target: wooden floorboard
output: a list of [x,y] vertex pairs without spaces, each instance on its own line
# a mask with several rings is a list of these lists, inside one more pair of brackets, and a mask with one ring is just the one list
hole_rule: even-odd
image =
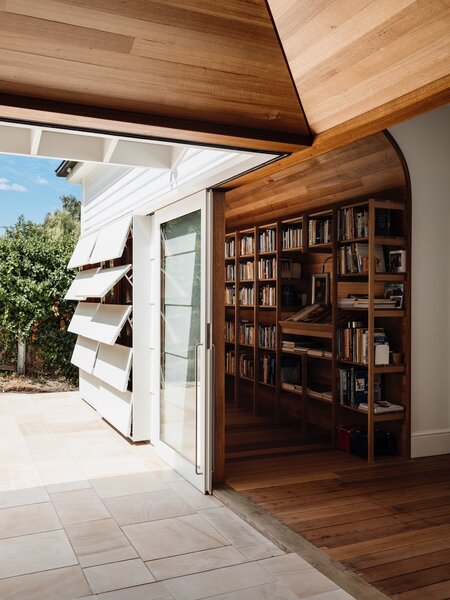
[[400,600],[450,600],[450,455],[408,460],[393,458],[368,464],[355,457],[335,450],[289,456],[246,459],[226,464],[226,482],[317,547],[390,597]]

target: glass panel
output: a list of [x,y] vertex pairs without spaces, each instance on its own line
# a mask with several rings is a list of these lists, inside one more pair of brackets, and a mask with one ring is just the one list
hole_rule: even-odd
[[[161,361],[160,434],[161,440],[194,464],[195,460],[196,428],[196,372],[195,362],[197,346],[200,342],[201,293],[201,211],[200,210],[161,224]],[[200,374],[197,372],[197,386],[200,385]]]

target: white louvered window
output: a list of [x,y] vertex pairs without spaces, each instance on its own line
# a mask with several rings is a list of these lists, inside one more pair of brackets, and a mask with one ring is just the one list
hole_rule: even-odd
[[94,366],[96,362],[97,354],[99,343],[96,341],[82,336],[78,336],[74,349],[71,360],[73,364],[91,375],[94,370]]
[[91,260],[91,255],[97,240],[98,232],[80,238],[77,243],[67,267],[69,269],[77,268],[83,266],[90,264],[94,264],[96,261]]
[[119,258],[123,255],[124,250],[127,240],[131,225],[131,215],[126,217],[108,225],[99,232],[92,254],[90,258],[92,264],[94,264]]
[[94,303],[87,303],[81,302],[77,307],[71,322],[68,328],[70,332],[87,337],[102,343],[111,345],[115,343],[125,323],[131,312],[132,307],[128,305],[100,304]]
[[100,344],[98,354],[93,372],[95,376],[116,389],[123,392],[127,390],[128,381],[130,373],[132,360],[132,348],[117,344],[111,346],[104,344]]
[[132,413],[132,396],[131,392],[121,392],[105,383],[100,381],[100,388],[98,408],[99,413],[119,431],[126,436],[130,436]]
[[75,279],[69,289],[65,297],[66,300],[77,300],[89,298],[103,298],[120,280],[131,268],[131,264],[105,269],[92,269],[78,273]]

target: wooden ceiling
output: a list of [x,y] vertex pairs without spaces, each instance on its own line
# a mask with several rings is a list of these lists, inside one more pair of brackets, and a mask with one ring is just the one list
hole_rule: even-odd
[[201,0],[0,0],[0,118],[12,119],[193,142],[281,152],[307,153],[313,148],[332,148],[365,136],[450,101],[450,0],[223,0],[219,2]]
[[[443,102],[442,97],[436,105],[436,94],[448,89],[450,84],[450,0],[267,0],[310,126],[313,133],[322,133],[365,114],[380,119],[380,107],[386,106],[387,112],[392,111],[392,102],[401,98],[405,110],[403,118],[415,116],[407,113],[408,104],[417,104],[417,94],[429,99],[428,110]],[[385,122],[380,129],[391,124]]]
[[45,108],[32,99],[44,99],[49,112],[98,116],[100,112],[89,112],[88,107],[111,111],[105,114],[114,120],[157,125],[156,135],[164,134],[164,128],[190,132],[189,140],[283,151],[292,151],[310,143],[309,129],[264,0],[224,0],[218,3],[202,0],[0,0],[0,93],[12,96],[0,98],[0,104],[13,106],[18,103],[27,110]]
[[376,194],[379,198],[386,194],[404,197],[408,185],[402,160],[395,146],[387,135],[381,132],[367,137],[335,150],[314,157],[258,180],[226,192],[226,227],[231,230],[257,224],[269,223],[280,218],[288,218],[303,211],[318,210],[335,202],[370,197]]

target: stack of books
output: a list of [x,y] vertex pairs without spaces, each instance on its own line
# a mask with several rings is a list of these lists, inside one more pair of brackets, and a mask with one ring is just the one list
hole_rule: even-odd
[[276,229],[267,229],[260,232],[259,237],[259,252],[276,252]]
[[235,374],[235,355],[234,351],[230,351],[225,354],[225,369],[226,373],[231,374]]
[[[374,406],[374,414],[381,414],[386,413],[399,412],[404,411],[404,406],[396,404],[385,401],[375,401]],[[368,404],[365,402],[361,402],[358,407],[361,410],[368,411]]]
[[[369,300],[367,296],[362,297],[354,296],[350,296],[348,297],[338,299],[338,304],[339,308],[344,310],[359,309],[369,309]],[[375,310],[392,309],[396,309],[397,302],[395,299],[385,298],[373,298],[373,305]]]
[[308,385],[307,392],[309,397],[316,399],[321,399],[326,400],[332,402],[332,392],[331,387],[323,384],[317,384],[312,384]]
[[[339,360],[361,364],[368,364],[368,346],[369,336],[367,327],[364,327],[361,322],[349,322],[346,328],[340,328],[337,332],[337,352]],[[388,364],[389,360],[389,340],[385,333],[383,328],[377,328],[374,330],[375,360],[376,365]],[[386,352],[377,352],[377,346],[383,346],[387,353],[387,363],[386,360]]]
[[239,340],[240,344],[249,345],[254,345],[254,323],[242,322],[241,321],[239,335]]

